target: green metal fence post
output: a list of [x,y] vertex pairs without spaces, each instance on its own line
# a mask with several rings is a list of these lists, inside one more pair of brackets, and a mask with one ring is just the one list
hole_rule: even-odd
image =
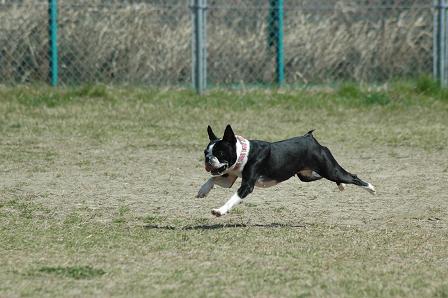
[[276,67],[277,85],[282,86],[285,80],[284,69],[284,35],[283,30],[284,9],[283,0],[276,0],[276,17],[277,17],[276,21],[277,25],[276,42]]
[[57,0],[49,0],[49,50],[50,82],[51,86],[57,86],[58,82],[58,58],[57,35]]
[[272,48],[276,49],[275,50],[275,58],[276,63],[275,67],[276,75],[276,82],[278,86],[282,86],[285,80],[284,69],[284,44],[283,29],[284,9],[283,0],[270,0],[269,3],[270,5],[268,17],[267,36],[267,45],[270,50],[269,52],[273,54]]
[[193,32],[192,49],[193,47],[192,76],[193,84],[198,94],[202,94],[206,88],[207,82],[207,60],[206,37],[206,12],[207,0],[192,0],[191,3],[193,23]]
[[433,61],[433,77],[434,79],[438,79],[439,75],[438,58],[439,53],[438,52],[438,43],[439,45],[438,36],[438,21],[439,13],[438,4],[439,0],[433,0],[433,10],[434,8],[433,17],[433,57],[432,55]]
[[445,0],[434,0],[434,5],[435,11],[434,15],[433,42],[433,73],[434,77],[439,81],[442,87],[448,87],[448,71],[446,62],[448,58],[447,45],[446,47],[447,39],[447,11],[448,7]]

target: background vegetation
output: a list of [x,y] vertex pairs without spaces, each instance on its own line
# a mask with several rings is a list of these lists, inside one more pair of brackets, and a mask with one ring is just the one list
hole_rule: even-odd
[[[330,1],[322,0],[318,3],[310,1],[285,1],[285,56],[286,78],[289,84],[315,84],[339,81],[384,82],[390,79],[403,78],[415,78],[432,72],[432,45],[433,19],[431,1],[403,1],[395,0],[370,2],[350,0]],[[70,1],[60,0],[59,5],[59,45],[61,82],[69,85],[94,82],[163,85],[184,85],[191,83],[191,39],[192,35],[191,12],[188,1],[106,1]],[[213,85],[246,84],[271,84],[274,80],[274,49],[268,47],[268,22],[269,8],[266,1],[209,1],[207,34],[208,38],[208,67],[209,83]],[[47,81],[48,75],[48,54],[47,3],[33,0],[9,1],[0,6],[0,83]]]

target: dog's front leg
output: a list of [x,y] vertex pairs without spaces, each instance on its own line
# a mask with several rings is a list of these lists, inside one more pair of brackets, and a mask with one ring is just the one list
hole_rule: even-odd
[[251,172],[247,175],[243,174],[243,179],[240,187],[236,193],[221,207],[217,209],[212,209],[212,214],[218,217],[224,215],[230,211],[234,206],[238,204],[253,191],[257,177],[253,176]]
[[221,176],[213,177],[207,180],[200,188],[196,197],[199,198],[203,198],[207,196],[207,195],[211,190],[214,186],[216,184],[224,188],[229,188],[233,185],[237,178],[237,176],[225,175]]
[[240,203],[242,199],[238,194],[238,192],[237,192],[221,207],[217,209],[213,209],[212,212],[212,214],[218,217],[224,215],[230,211],[234,206]]
[[203,198],[207,196],[207,195],[211,190],[214,186],[215,182],[214,184],[213,176],[212,178],[208,179],[201,187],[199,190],[197,195],[195,196],[198,198]]

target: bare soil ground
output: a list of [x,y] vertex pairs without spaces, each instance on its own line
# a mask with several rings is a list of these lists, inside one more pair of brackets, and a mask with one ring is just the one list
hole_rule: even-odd
[[[2,178],[3,191],[17,193],[53,210],[62,217],[73,211],[89,212],[97,209],[105,213],[101,220],[113,220],[117,209],[124,206],[136,217],[155,213],[169,220],[202,218],[215,221],[209,212],[212,208],[221,206],[238,188],[240,180],[231,189],[215,188],[206,199],[195,198],[198,188],[209,178],[200,161],[202,151],[182,148],[138,148],[128,147],[124,144],[114,144],[110,146],[95,148],[59,148],[50,164],[30,162],[28,167],[16,167],[15,163],[4,166],[4,172],[9,173]],[[448,200],[445,182],[448,181],[448,154],[441,152],[434,154],[419,150],[393,149],[389,152],[382,152],[376,148],[370,148],[368,153],[353,151],[345,152],[341,143],[333,151],[337,159],[343,166],[377,187],[377,195],[373,196],[353,185],[349,185],[345,191],[340,192],[335,184],[327,180],[305,183],[294,177],[283,183],[268,189],[259,188],[240,206],[229,215],[216,221],[222,224],[241,221],[261,224],[272,221],[276,224],[313,224],[320,223],[367,227],[373,227],[396,220],[434,227],[446,227],[446,222],[441,218],[448,206]]]

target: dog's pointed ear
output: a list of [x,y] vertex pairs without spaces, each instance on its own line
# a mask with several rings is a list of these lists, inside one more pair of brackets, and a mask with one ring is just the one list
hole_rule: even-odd
[[236,138],[234,133],[229,123],[226,128],[224,133],[223,140],[227,141],[231,143],[236,143]]
[[212,130],[212,127],[211,129],[210,124],[207,128],[207,130],[209,138],[210,141],[214,141],[218,139]]

